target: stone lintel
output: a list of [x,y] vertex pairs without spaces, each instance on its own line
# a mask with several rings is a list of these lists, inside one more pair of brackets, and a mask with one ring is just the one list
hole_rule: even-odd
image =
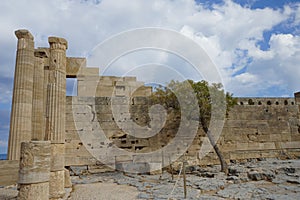
[[78,75],[83,76],[94,76],[99,77],[99,68],[95,68],[90,67],[86,68],[81,68],[81,70],[80,70]]
[[17,31],[16,29],[15,34],[18,39],[22,39],[21,38],[33,40],[34,38],[30,32],[28,30],[24,29],[20,29],[18,30]]
[[75,78],[78,75],[80,68],[86,68],[86,58],[69,57],[67,57],[66,73],[67,77]]
[[86,58],[71,57],[67,57],[67,59],[66,74],[67,78],[73,78],[89,76],[95,76],[99,77],[99,68],[97,67],[86,67]]
[[55,44],[60,44],[65,46],[67,50],[68,46],[68,44],[66,39],[58,37],[57,37],[52,36],[48,38],[48,41],[50,45]]

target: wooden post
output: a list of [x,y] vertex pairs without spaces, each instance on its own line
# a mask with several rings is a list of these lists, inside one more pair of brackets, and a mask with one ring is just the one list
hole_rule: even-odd
[[174,180],[173,169],[172,163],[170,158],[170,154],[169,156],[169,160],[171,171],[172,182]]
[[186,182],[186,173],[185,168],[186,162],[184,158],[183,165],[183,176],[184,190],[184,197],[185,199],[187,195]]

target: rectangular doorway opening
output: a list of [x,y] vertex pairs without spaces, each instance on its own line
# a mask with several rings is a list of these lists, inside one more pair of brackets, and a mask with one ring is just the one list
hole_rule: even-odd
[[66,96],[76,96],[78,95],[77,88],[77,78],[66,78]]

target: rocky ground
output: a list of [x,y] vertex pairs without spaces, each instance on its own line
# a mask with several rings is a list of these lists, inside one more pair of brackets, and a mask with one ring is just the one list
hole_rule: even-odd
[[[270,159],[261,161],[253,160],[243,163],[230,163],[229,176],[219,172],[221,166],[212,166],[204,168],[196,167],[191,167],[187,168],[187,199],[277,199],[300,199],[300,160],[283,160]],[[82,168],[73,168],[74,172],[78,175],[71,177],[73,184],[73,189],[66,198],[70,200],[85,199],[153,199],[157,200],[164,199],[184,199],[183,178],[177,174],[173,176],[165,171],[162,175],[143,175],[125,174],[120,172],[94,173],[86,174]],[[0,188],[0,200],[2,192],[6,191],[8,195],[6,199],[13,199],[16,191],[15,187]]]

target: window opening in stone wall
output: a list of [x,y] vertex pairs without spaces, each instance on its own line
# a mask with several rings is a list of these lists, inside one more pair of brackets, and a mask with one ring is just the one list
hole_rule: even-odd
[[288,105],[288,101],[286,99],[284,102],[284,105]]
[[240,102],[240,105],[243,105],[243,102]]
[[267,105],[271,105],[272,104],[271,101],[267,101]]
[[253,100],[251,99],[248,100],[248,105],[254,105],[255,104]]
[[125,86],[116,86],[115,89],[115,95],[118,96],[125,96]]
[[291,105],[294,105],[294,102],[291,102]]
[[277,100],[275,104],[278,105],[279,105],[279,102]]
[[77,96],[77,78],[66,78],[66,96]]
[[126,140],[121,140],[121,144],[126,144]]
[[258,105],[262,105],[261,100],[260,102],[259,100]]

